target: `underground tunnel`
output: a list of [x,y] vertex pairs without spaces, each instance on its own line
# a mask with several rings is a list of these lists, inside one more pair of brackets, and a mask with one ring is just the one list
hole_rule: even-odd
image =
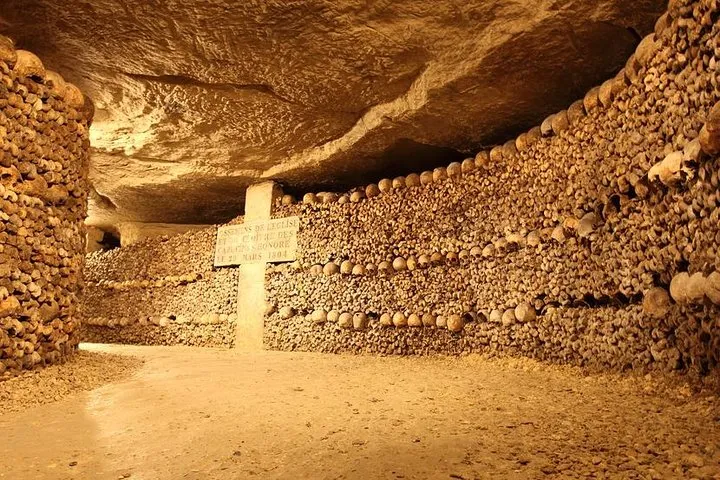
[[717,0],[564,1],[374,2],[189,2],[6,0],[0,7],[0,442],[0,478],[74,479],[377,478],[487,479],[719,479],[720,468],[720,6]]

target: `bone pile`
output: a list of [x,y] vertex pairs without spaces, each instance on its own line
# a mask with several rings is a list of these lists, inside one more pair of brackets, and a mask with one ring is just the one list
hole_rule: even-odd
[[614,369],[683,370],[699,376],[717,375],[720,358],[720,208],[720,104],[720,11],[717,0],[673,0],[651,34],[644,39],[620,73],[530,131],[465,161],[421,173],[390,179],[345,193],[308,193],[298,202],[288,194],[279,201],[273,216],[301,216],[297,262],[267,268],[266,286],[269,305],[264,340],[270,349],[393,354],[463,353],[517,354],[554,362]]
[[235,336],[238,279],[237,268],[213,269],[213,263],[216,229],[212,227],[171,237],[166,236],[150,238],[130,246],[105,252],[95,252],[87,255],[85,271],[86,286],[82,309],[84,324],[81,336],[84,341],[100,343],[116,343],[154,345],[232,346]]
[[28,369],[58,362],[74,351],[78,342],[78,296],[82,287],[82,271],[84,260],[84,219],[86,215],[88,186],[87,179],[89,142],[88,131],[93,111],[92,105],[75,86],[64,81],[59,74],[46,70],[40,60],[30,52],[16,49],[10,39],[0,36],[0,378]]

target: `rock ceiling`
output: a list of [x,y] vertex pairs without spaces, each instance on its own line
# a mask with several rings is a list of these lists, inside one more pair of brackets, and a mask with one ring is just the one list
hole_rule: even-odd
[[15,39],[18,47],[35,51],[50,69],[59,71],[94,99],[97,111],[93,129],[91,178],[96,192],[89,222],[101,225],[127,220],[152,222],[195,223],[223,221],[242,211],[244,186],[262,179],[276,179],[294,190],[341,188],[448,163],[535,125],[614,74],[623,65],[641,37],[651,31],[666,2],[654,0],[431,0],[304,0],[268,1],[196,0],[3,0],[0,6],[0,32]]

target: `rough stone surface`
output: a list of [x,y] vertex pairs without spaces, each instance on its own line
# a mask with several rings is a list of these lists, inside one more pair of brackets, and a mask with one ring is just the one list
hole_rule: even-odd
[[208,223],[228,219],[243,209],[242,188],[260,178],[274,178],[299,189],[330,183],[336,186],[355,184],[360,177],[372,179],[426,169],[460,159],[488,144],[499,142],[568,105],[594,85],[614,75],[665,8],[665,1],[506,0],[365,2],[345,0],[336,2],[306,1],[233,2],[226,0],[148,3],[144,0],[95,0],[69,5],[63,0],[4,0],[0,5],[0,31],[15,38],[20,47],[39,53],[49,68],[61,70],[96,101],[91,179],[98,193],[92,197],[91,221],[96,224],[136,221],[183,223]]

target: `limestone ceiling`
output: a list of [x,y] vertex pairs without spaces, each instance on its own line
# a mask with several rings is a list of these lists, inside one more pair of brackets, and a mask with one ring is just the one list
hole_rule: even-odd
[[46,64],[80,86],[96,103],[97,114],[92,130],[92,181],[96,190],[90,222],[101,225],[125,220],[180,223],[219,222],[241,212],[244,186],[260,179],[274,178],[296,190],[353,186],[385,176],[416,172],[463,157],[539,123],[545,117],[583,96],[586,90],[610,77],[623,65],[642,35],[649,33],[666,2],[655,0],[377,0],[358,1],[106,0],[3,0],[0,4],[0,32],[14,38],[19,47],[35,51]]

